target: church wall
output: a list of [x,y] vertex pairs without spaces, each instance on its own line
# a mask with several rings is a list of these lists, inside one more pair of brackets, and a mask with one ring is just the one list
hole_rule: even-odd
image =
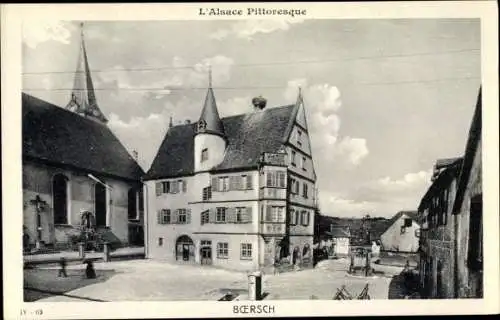
[[[89,210],[94,213],[94,190],[95,182],[83,173],[71,170],[63,169],[31,162],[23,162],[23,193],[24,211],[23,222],[30,237],[30,243],[34,243],[36,239],[36,220],[35,207],[29,202],[38,195],[46,203],[46,207],[41,216],[42,228],[42,240],[49,244],[57,242],[67,242],[73,226],[79,225],[81,210]],[[114,189],[107,191],[108,201],[108,224],[116,236],[124,243],[128,243],[128,189],[133,185],[128,182],[107,178],[102,180]],[[55,174],[64,174],[68,179],[68,216],[66,225],[54,225],[52,181]]]

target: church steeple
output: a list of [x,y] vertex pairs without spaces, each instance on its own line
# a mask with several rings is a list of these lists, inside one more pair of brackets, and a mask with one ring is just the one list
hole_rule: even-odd
[[225,137],[224,127],[220,118],[217,107],[215,98],[212,87],[212,73],[210,67],[209,72],[209,85],[207,93],[201,115],[197,125],[197,133],[205,133],[218,135],[222,137]]
[[81,32],[81,43],[76,72],[75,72],[73,88],[71,95],[71,99],[66,108],[85,117],[87,117],[102,123],[105,124],[109,121],[107,119],[99,108],[97,104],[94,88],[90,71],[84,40],[83,27],[83,23],[80,24]]

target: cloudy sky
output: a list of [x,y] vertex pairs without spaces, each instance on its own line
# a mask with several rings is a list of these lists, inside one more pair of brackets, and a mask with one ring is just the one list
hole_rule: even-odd
[[[206,91],[208,65],[212,65],[214,90],[222,117],[251,111],[251,98],[260,95],[267,97],[269,108],[295,102],[299,85],[303,90],[308,116],[322,212],[330,215],[348,217],[368,214],[388,217],[403,209],[414,209],[428,186],[432,166],[436,159],[462,155],[480,83],[480,20],[413,19],[409,20],[268,20],[129,22],[85,22],[85,39],[99,106],[110,120],[108,125],[130,151],[137,150],[144,170],[148,169],[163,138],[171,116],[178,123],[198,118]],[[23,91],[63,107],[68,103],[79,47],[79,23],[62,21],[43,24],[31,24],[23,26]]]

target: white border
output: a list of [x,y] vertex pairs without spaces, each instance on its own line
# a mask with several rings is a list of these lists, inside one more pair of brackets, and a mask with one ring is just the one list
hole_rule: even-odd
[[[69,4],[47,5],[37,4],[1,5],[2,73],[2,182],[3,208],[4,314],[6,319],[20,318],[20,308],[25,308],[30,319],[114,318],[201,317],[290,316],[437,314],[475,314],[499,312],[499,273],[498,145],[498,24],[496,1],[437,2],[322,3],[283,3],[195,4]],[[256,315],[234,314],[232,307],[237,302],[112,302],[104,304],[87,302],[69,303],[23,303],[22,280],[23,276],[21,250],[22,203],[21,138],[21,25],[22,20],[170,20],[236,19],[233,17],[216,17],[198,16],[199,7],[245,8],[254,7],[281,8],[307,9],[307,19],[392,18],[481,18],[482,43],[483,149],[483,187],[485,207],[485,281],[484,300],[434,300],[308,301],[261,301],[253,304],[272,304],[276,311],[273,315]],[[38,309],[43,309],[43,316],[34,316],[29,313]],[[261,19],[266,17],[250,16],[243,19]]]

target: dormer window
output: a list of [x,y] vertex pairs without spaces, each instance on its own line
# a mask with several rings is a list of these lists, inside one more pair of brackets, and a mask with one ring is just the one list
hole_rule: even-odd
[[201,162],[208,160],[208,148],[206,148],[202,150],[201,155]]
[[198,123],[198,131],[204,131],[206,128],[206,122],[204,120],[200,120]]

